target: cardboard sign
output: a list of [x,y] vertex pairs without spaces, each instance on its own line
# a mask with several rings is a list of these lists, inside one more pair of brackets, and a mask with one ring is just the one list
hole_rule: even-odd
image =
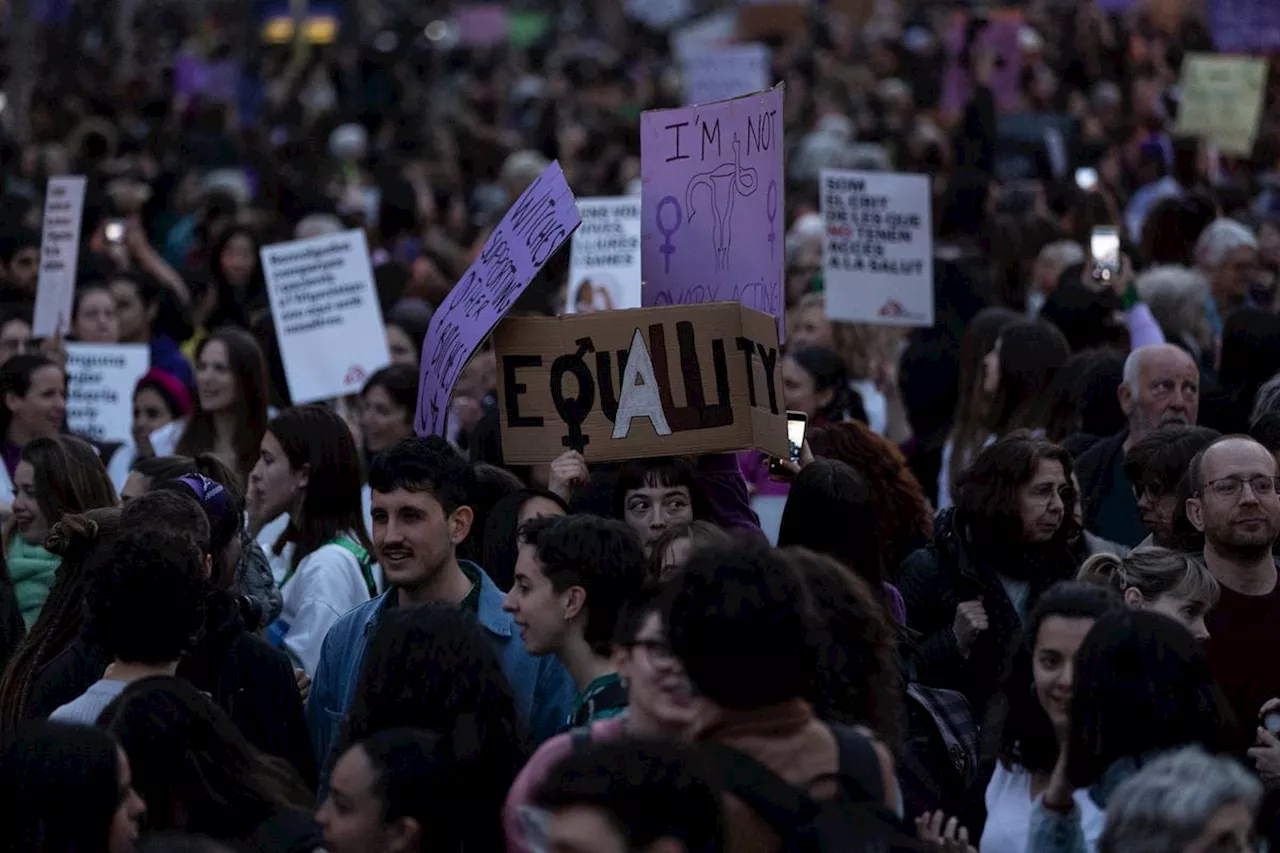
[[641,307],[641,222],[640,199],[632,196],[579,199],[577,204],[582,223],[572,238],[569,283],[565,313],[579,313]]
[[531,283],[547,260],[567,241],[581,223],[574,198],[558,162],[553,162],[520,196],[496,226],[478,256],[433,315],[423,345],[415,429],[419,436],[444,434],[451,396],[459,374],[489,333]]
[[358,393],[370,375],[391,362],[364,232],[354,230],[343,233],[265,246],[260,254],[279,346],[292,401],[296,405]]
[[67,420],[70,431],[95,440],[128,442],[132,440],[133,392],[137,382],[149,371],[150,353],[147,344],[101,344],[67,343],[65,347],[67,356]]
[[495,334],[503,457],[509,464],[549,462],[569,448],[580,450],[589,462],[730,451],[754,447],[779,456],[787,453],[785,401],[783,397],[778,344],[774,318],[731,302],[611,312],[553,318],[521,318],[504,321]]
[[769,47],[760,43],[749,43],[722,47],[681,56],[683,71],[683,84],[686,104],[702,104],[738,97],[768,88],[771,82],[771,57]]
[[647,306],[682,305],[731,300],[779,318],[782,314],[785,223],[783,148],[783,85],[772,89],[736,99],[678,109],[647,111],[641,114],[643,304]]
[[774,37],[783,38],[804,33],[807,24],[808,4],[803,0],[780,0],[776,2],[769,0],[753,0],[739,4],[738,12],[738,36],[747,41]]
[[1175,130],[1181,134],[1198,136],[1215,144],[1222,152],[1242,156],[1251,154],[1263,108],[1267,76],[1267,60],[1220,56],[1207,54],[1188,54],[1184,61],[1180,83],[1181,97]]
[[46,195],[42,231],[40,264],[32,330],[33,337],[50,337],[60,330],[64,335],[70,332],[78,265],[81,223],[87,179],[83,176],[63,176],[49,179]]
[[823,251],[827,317],[838,320],[899,326],[933,326],[933,259],[930,182],[926,175],[824,170],[821,177],[821,205],[826,227]]

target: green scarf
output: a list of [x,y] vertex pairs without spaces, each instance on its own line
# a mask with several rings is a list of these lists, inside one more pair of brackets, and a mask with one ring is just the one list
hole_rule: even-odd
[[19,535],[15,534],[8,550],[8,568],[19,607],[28,631],[38,616],[48,595],[60,562],[59,558],[42,547],[29,544]]

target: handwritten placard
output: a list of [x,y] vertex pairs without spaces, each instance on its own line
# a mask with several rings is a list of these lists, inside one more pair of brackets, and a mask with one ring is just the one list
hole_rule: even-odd
[[686,104],[701,104],[733,98],[766,89],[770,84],[770,70],[771,55],[768,47],[760,43],[748,43],[722,47],[687,55],[681,58]]
[[930,326],[934,325],[931,208],[929,177],[922,175],[824,169],[821,176],[821,205],[826,231],[823,254],[827,314],[831,319],[899,326]]
[[147,344],[101,344],[67,343],[65,347],[67,356],[67,423],[72,432],[100,441],[128,441],[132,438],[133,392],[136,383],[149,371],[150,353]]
[[1267,60],[1207,54],[1188,54],[1184,60],[1180,84],[1181,96],[1176,125],[1177,133],[1201,137],[1213,143],[1224,153],[1245,156],[1251,155],[1262,112],[1267,78]]
[[581,222],[571,190],[558,163],[554,161],[523,193],[492,232],[477,258],[433,315],[423,345],[418,403],[414,426],[419,435],[443,435],[453,388],[463,368],[488,334],[530,284],[547,260],[567,241]]
[[359,392],[370,375],[391,362],[364,232],[358,230],[262,247],[260,254],[279,346],[292,401],[295,405],[335,398]]
[[501,435],[504,460],[513,463],[549,462],[568,448],[579,450],[591,462],[659,456],[711,453],[755,447],[779,456],[786,453],[786,405],[782,392],[779,350],[773,318],[734,303],[724,303],[605,312],[554,318],[512,318],[503,322],[493,336],[498,363]]
[[643,303],[647,306],[680,305],[731,300],[778,318],[781,337],[785,220],[783,152],[783,85],[770,90],[731,100],[677,109],[648,111],[641,114]]
[[35,337],[50,337],[60,330],[64,335],[70,331],[78,264],[81,223],[87,180],[84,176],[62,176],[49,179],[45,201],[41,245],[41,256],[32,332]]
[[576,313],[641,307],[640,198],[631,196],[579,199],[577,205],[582,223],[572,237],[569,282],[565,312]]

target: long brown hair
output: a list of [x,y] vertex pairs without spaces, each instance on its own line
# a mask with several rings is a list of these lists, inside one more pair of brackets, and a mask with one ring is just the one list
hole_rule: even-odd
[[[118,499],[115,488],[97,452],[87,442],[70,435],[36,438],[24,445],[20,459],[34,468],[34,486],[36,502],[47,522],[51,527],[68,514],[84,512],[91,509],[118,506]],[[5,543],[11,542],[17,530],[11,525]]]
[[1001,307],[990,307],[979,312],[968,325],[960,346],[959,365],[958,399],[949,435],[952,446],[952,453],[948,470],[942,473],[949,479],[951,495],[956,495],[959,475],[981,447],[989,434],[984,422],[987,402],[982,392],[983,364],[984,358],[993,348],[1003,329],[1019,319],[1017,312]]
[[[201,343],[196,353],[197,364],[205,349],[213,342],[223,343],[227,351],[229,368],[235,380],[235,433],[231,441],[236,455],[237,474],[243,478],[254,465],[267,424],[268,392],[267,368],[262,349],[250,334],[235,328],[224,328],[214,332]],[[175,449],[176,454],[193,457],[215,450],[217,442],[213,413],[203,409],[196,394],[192,412]]]
[[61,559],[50,593],[30,631],[16,649],[0,680],[0,742],[7,740],[18,724],[28,716],[27,700],[36,674],[55,657],[65,650],[78,635],[83,624],[83,602],[89,583],[88,568],[91,558],[99,548],[109,545],[119,526],[120,510],[114,506],[88,510],[82,514],[67,514],[52,526],[44,546]]

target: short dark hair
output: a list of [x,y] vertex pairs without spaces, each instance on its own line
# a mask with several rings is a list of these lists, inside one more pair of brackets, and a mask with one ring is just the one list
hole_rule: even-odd
[[692,682],[702,693],[723,707],[745,709],[758,708],[812,695],[818,677],[809,620],[805,611],[805,586],[778,552],[758,544],[736,542],[730,545],[706,547],[695,552],[672,584],[667,627],[673,652],[683,663]]
[[705,504],[697,479],[697,471],[694,463],[683,457],[656,457],[628,461],[619,471],[613,491],[613,517],[619,519],[625,519],[625,499],[627,492],[638,489],[659,487],[674,488],[683,486],[689,490],[693,504],[694,518],[704,518],[707,514]]
[[1123,469],[1126,476],[1135,487],[1154,486],[1164,495],[1175,493],[1178,484],[1199,452],[1221,437],[1221,433],[1210,428],[1181,425],[1159,427],[1147,436],[1133,444],[1125,454]]
[[476,479],[473,467],[458,451],[443,438],[436,436],[406,438],[375,456],[368,477],[370,490],[384,494],[401,489],[412,492],[430,492],[448,514],[463,506],[470,506],[476,491]]
[[802,469],[792,485],[785,504],[777,537],[777,547],[799,546],[832,557],[876,587],[884,581],[884,568],[875,519],[877,514],[869,486],[865,478],[848,464],[834,459],[817,459]]
[[585,589],[587,614],[583,638],[597,654],[607,655],[611,649],[613,633],[623,606],[644,586],[646,562],[643,547],[637,535],[623,522],[588,515],[538,517],[527,522],[520,530],[520,542],[534,548],[543,572],[557,593],[574,585]]
[[671,741],[607,741],[569,756],[554,767],[534,794],[534,804],[549,811],[586,806],[606,812],[612,825],[626,840],[627,849],[642,850],[664,838],[676,838],[689,853],[719,853],[724,847],[724,827],[719,794],[700,756],[692,747]]
[[1052,724],[1034,692],[1033,655],[1040,628],[1049,617],[1095,620],[1122,605],[1120,598],[1107,588],[1080,582],[1059,582],[1044,593],[1031,612],[1020,644],[1014,649],[1009,671],[1004,681],[1002,696],[994,703],[989,719],[1000,733],[999,759],[1007,769],[1016,763],[1031,773],[1051,773],[1057,759],[1059,746]]
[[955,515],[957,526],[982,543],[1005,545],[1022,541],[1024,536],[1018,501],[1018,490],[1033,477],[1041,461],[1052,460],[1061,463],[1067,483],[1067,493],[1062,497],[1067,511],[1054,539],[1065,542],[1074,530],[1071,507],[1076,497],[1072,481],[1072,461],[1066,450],[1025,430],[1017,430],[982,449],[972,464],[960,476],[957,489]]
[[407,422],[412,423],[415,413],[419,382],[418,372],[414,368],[404,365],[391,365],[377,371],[368,379],[361,392],[362,396],[377,388],[383,388],[395,404],[405,410]]
[[1280,412],[1267,412],[1254,421],[1249,430],[1249,435],[1273,453],[1280,452]]
[[170,490],[163,490],[145,493],[125,504],[121,512],[120,526],[122,530],[135,529],[157,529],[181,532],[189,535],[204,554],[212,551],[211,539],[212,535],[208,517],[201,505],[191,494]]
[[1137,758],[1161,750],[1199,742],[1213,753],[1233,750],[1234,715],[1216,681],[1202,646],[1183,625],[1161,614],[1119,608],[1098,619],[1077,652],[1068,742],[1068,776],[1075,788],[1095,785],[1114,762],[1125,757]]
[[201,621],[202,592],[205,584],[203,555],[189,534],[152,528],[125,530],[96,558],[86,599],[88,619],[87,631],[108,654],[126,663],[160,664],[177,660],[190,648]]

